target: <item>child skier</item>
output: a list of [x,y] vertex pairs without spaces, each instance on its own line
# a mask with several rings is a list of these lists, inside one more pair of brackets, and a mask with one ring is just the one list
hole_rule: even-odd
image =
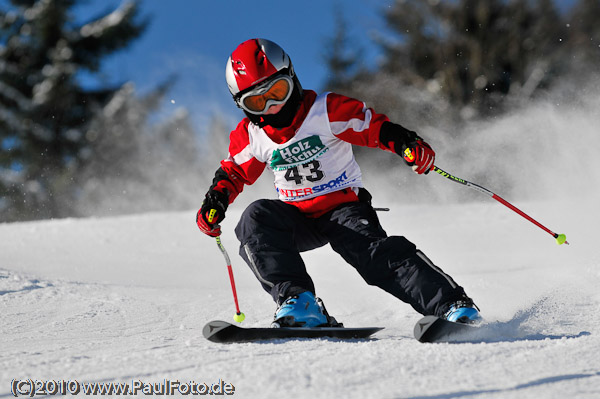
[[213,237],[221,235],[220,224],[228,207],[247,185],[253,184],[267,167],[273,172],[279,199],[263,199],[253,202],[244,212],[235,230],[241,244],[240,253],[266,291],[270,293],[278,306],[274,318],[274,326],[330,326],[338,324],[327,313],[321,300],[315,297],[315,288],[299,253],[328,244],[357,270],[368,284],[377,286],[410,305],[421,314],[439,316],[451,321],[472,323],[480,318],[477,308],[459,285],[426,257],[415,245],[402,236],[387,236],[371,204],[371,196],[363,186],[360,169],[353,155],[352,145],[375,147],[409,157],[406,161],[417,174],[427,174],[434,166],[435,151],[414,132],[394,123],[357,100],[333,93],[319,94],[302,88],[287,53],[273,41],[252,38],[240,44],[231,55],[226,65],[226,80],[234,100],[246,116],[231,133],[228,158],[222,161],[197,215],[197,224],[202,232]]

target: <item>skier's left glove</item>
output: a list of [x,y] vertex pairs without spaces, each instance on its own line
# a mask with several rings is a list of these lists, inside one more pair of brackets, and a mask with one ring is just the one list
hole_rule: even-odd
[[428,143],[419,138],[412,143],[407,144],[403,146],[403,157],[406,163],[418,174],[426,174],[434,168],[435,152]]
[[414,171],[419,174],[426,174],[433,169],[435,157],[435,153],[431,146],[427,143],[413,131],[407,129],[397,124],[387,121],[382,124],[379,137],[381,142],[384,146],[384,148],[392,151],[403,157],[406,163],[413,168]]
[[196,221],[199,228],[203,233],[215,238],[220,235],[221,231],[219,223],[225,218],[225,213],[228,206],[228,195],[216,190],[209,190],[206,194],[201,208],[198,212]]

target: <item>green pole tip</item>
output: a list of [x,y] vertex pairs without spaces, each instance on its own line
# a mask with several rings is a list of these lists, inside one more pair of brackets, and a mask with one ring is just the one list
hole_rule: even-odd
[[245,314],[241,312],[239,313],[240,314],[236,313],[233,318],[235,322],[241,323],[245,318]]
[[562,234],[560,234],[556,237],[556,241],[558,245],[561,245],[565,243],[568,245],[568,242],[566,240],[566,235]]

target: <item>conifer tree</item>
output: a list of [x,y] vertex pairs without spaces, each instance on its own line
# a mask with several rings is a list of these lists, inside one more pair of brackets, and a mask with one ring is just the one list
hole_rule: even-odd
[[466,0],[450,2],[406,0],[395,4],[386,16],[389,26],[399,34],[401,41],[388,46],[385,69],[395,73],[414,84],[436,84],[451,103],[460,107],[470,107],[473,111],[482,115],[492,115],[502,111],[501,105],[506,96],[512,90],[523,86],[537,67],[542,68],[538,75],[545,84],[550,79],[561,44],[560,39],[564,34],[564,24],[552,2],[547,0],[529,1],[514,1],[492,0],[488,1]]
[[202,185],[198,183],[202,174],[197,139],[186,110],[179,108],[164,121],[151,124],[149,120],[161,105],[173,82],[168,80],[149,93],[142,96],[136,95],[134,86],[131,82],[123,86],[93,121],[88,130],[91,151],[84,167],[78,169],[73,177],[78,191],[75,203],[75,213],[82,216],[99,216],[135,213],[168,209],[188,209],[197,204]]
[[137,2],[126,3],[119,8],[91,20],[80,22],[74,20],[73,9],[81,0],[11,0],[0,11],[0,143],[1,147],[0,166],[0,220],[19,220],[69,215],[69,199],[74,171],[81,167],[89,156],[91,135],[88,128],[94,117],[110,100],[120,87],[84,88],[78,76],[82,71],[93,74],[98,73],[105,57],[125,48],[144,32],[149,21],[140,19]]
[[[383,112],[400,116],[403,121],[414,119],[414,111],[421,112],[416,119],[428,122],[451,119],[428,111],[433,107],[459,116],[460,120],[497,115],[539,94],[568,74],[573,72],[582,79],[600,62],[600,0],[578,0],[569,8],[558,8],[556,0],[538,0],[516,1],[494,0],[485,1],[475,0],[442,1],[436,0],[403,0],[394,2],[382,13],[388,30],[381,32],[377,41],[381,48],[382,61],[377,69],[349,75],[344,63],[330,63],[331,80],[355,97],[367,100]],[[344,43],[336,36],[329,42],[333,49]],[[344,57],[336,56],[341,62]]]
[[342,12],[341,6],[337,5],[334,11],[335,18],[334,25],[335,29],[334,34],[326,44],[325,51],[322,56],[329,70],[325,84],[326,89],[335,92],[349,92],[351,89],[351,83],[354,78],[362,69],[360,64],[361,58],[361,51],[356,47],[351,38],[348,31],[348,26]]

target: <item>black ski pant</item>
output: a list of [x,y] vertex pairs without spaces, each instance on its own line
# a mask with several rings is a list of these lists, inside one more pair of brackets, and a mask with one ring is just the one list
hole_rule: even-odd
[[263,199],[253,202],[244,212],[235,230],[241,244],[240,255],[247,262],[265,290],[270,293],[279,305],[289,296],[306,291],[316,292],[313,282],[299,253],[330,244],[333,250],[342,256],[345,261],[354,267],[368,284],[377,286],[410,305],[418,312],[425,315],[442,315],[453,301],[468,299],[463,289],[438,267],[433,264],[415,245],[402,236],[388,236],[382,228],[375,211],[368,202],[352,202],[344,204],[318,218],[308,218],[295,207],[278,200]]

